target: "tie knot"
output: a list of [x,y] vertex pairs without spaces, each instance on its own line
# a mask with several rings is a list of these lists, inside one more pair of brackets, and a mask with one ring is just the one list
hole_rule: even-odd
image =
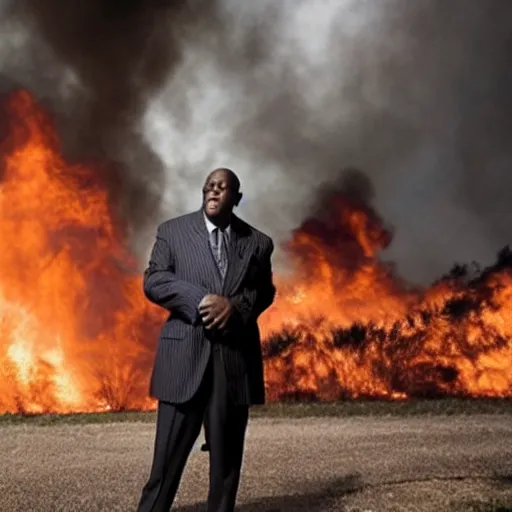
[[215,236],[219,239],[223,238],[222,239],[227,235],[227,231],[224,229],[217,227],[216,226],[214,230]]

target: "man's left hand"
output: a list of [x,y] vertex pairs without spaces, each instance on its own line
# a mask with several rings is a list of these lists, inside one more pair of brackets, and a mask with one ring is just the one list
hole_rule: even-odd
[[207,329],[218,329],[222,330],[226,328],[227,324],[233,313],[233,308],[230,301],[226,297],[210,294],[204,297],[199,304],[198,308],[204,324]]

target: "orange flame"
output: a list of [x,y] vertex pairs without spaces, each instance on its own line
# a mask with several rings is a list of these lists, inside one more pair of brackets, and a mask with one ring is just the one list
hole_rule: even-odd
[[[390,234],[382,226],[381,220],[369,206],[341,194],[333,194],[328,200],[328,220],[309,219],[295,233],[288,247],[296,273],[287,280],[278,279],[279,296],[273,308],[264,314],[266,363],[266,380],[270,399],[294,398],[331,400],[347,397],[407,398],[413,396],[459,395],[504,397],[512,395],[512,254],[507,248],[500,252],[498,264],[470,280],[465,269],[456,266],[452,274],[425,290],[411,289],[394,276],[392,267],[379,261],[378,250],[390,242]],[[328,223],[335,225],[335,229],[326,229]]]
[[114,223],[105,187],[93,167],[65,162],[59,151],[59,144],[50,120],[26,91],[11,95],[7,104],[9,132],[1,147],[3,168],[0,186],[0,269],[0,336],[2,340],[0,388],[0,411],[87,411],[131,407],[143,408],[149,405],[145,393],[132,389],[146,382],[148,347],[141,343],[147,335],[147,325],[157,325],[147,318],[158,317],[141,294],[141,278],[135,271],[135,262],[122,246],[122,232]]
[[[5,104],[8,131],[0,146],[0,374],[0,412],[66,412],[153,408],[154,402],[147,397],[148,381],[160,324],[166,314],[144,299],[134,259],[124,246],[125,233],[112,208],[99,164],[70,163],[63,158],[51,119],[25,90],[10,95]],[[379,251],[392,241],[379,216],[362,201],[340,192],[327,198],[328,216],[308,219],[293,235],[286,248],[294,272],[291,277],[277,276],[278,294],[275,305],[262,316],[268,395],[272,401],[292,397],[327,400],[363,396],[403,398],[420,394],[459,394],[475,396],[512,396],[511,300],[512,290],[511,256],[504,250],[497,265],[470,282],[462,275],[445,278],[426,290],[412,289],[396,278],[392,267],[379,261]]]

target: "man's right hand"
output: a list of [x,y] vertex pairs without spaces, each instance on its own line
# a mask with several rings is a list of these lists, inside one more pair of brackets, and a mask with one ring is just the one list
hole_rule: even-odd
[[233,308],[231,302],[226,297],[210,294],[204,297],[200,302],[198,308],[199,312],[204,324],[207,329],[215,329],[224,330],[226,327],[233,313]]

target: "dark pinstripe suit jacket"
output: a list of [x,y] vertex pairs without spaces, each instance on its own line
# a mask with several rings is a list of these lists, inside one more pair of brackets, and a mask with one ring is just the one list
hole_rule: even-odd
[[[174,403],[182,403],[193,397],[201,382],[208,363],[213,342],[220,345],[231,397],[236,404],[263,404],[265,398],[261,349],[257,318],[273,302],[275,291],[272,281],[271,258],[273,243],[270,238],[234,215],[231,224],[230,246],[228,252],[228,270],[223,283],[209,245],[209,237],[202,210],[169,220],[158,227],[156,239],[144,277],[144,292],[148,299],[172,312],[162,329],[155,359],[149,393],[157,399]],[[198,304],[204,296],[210,293],[223,295],[231,299],[235,312],[226,335],[216,337],[204,329],[197,311]]]

